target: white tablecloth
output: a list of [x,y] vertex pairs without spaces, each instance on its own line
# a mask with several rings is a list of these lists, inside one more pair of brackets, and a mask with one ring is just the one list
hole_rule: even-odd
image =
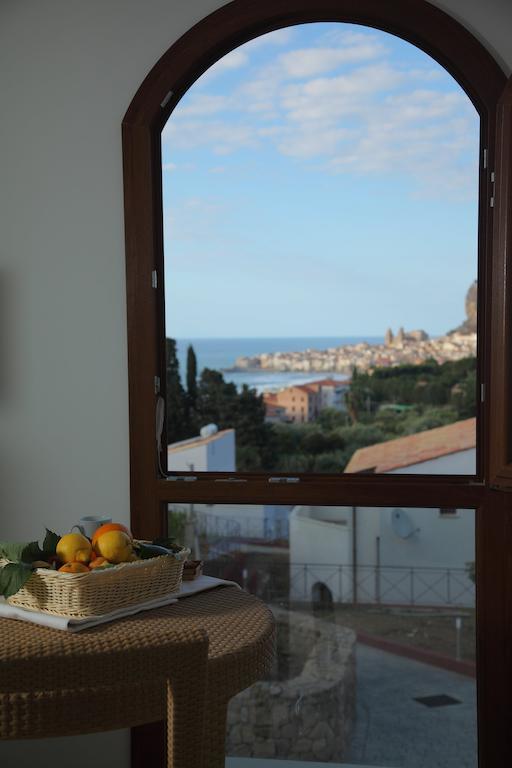
[[220,585],[240,586],[233,582],[202,575],[193,580],[182,582],[179,592],[171,593],[152,600],[125,608],[121,608],[106,614],[81,619],[47,614],[40,611],[27,610],[9,604],[0,596],[0,618],[8,618],[26,621],[61,630],[75,632],[143,611],[174,603],[181,599],[203,591],[208,590]]

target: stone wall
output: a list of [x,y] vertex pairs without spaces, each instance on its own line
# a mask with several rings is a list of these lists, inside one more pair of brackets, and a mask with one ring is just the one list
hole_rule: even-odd
[[258,682],[232,699],[228,709],[227,755],[342,762],[349,745],[355,714],[355,636],[352,631],[307,615],[272,607],[277,623],[278,655],[271,679]]

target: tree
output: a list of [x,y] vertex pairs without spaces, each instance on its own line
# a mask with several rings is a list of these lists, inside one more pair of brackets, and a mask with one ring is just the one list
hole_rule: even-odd
[[201,373],[198,390],[197,401],[197,410],[202,423],[215,423],[221,429],[235,427],[235,413],[237,409],[237,390],[234,384],[225,382],[223,375],[218,371],[206,368]]
[[167,405],[166,412],[167,442],[170,443],[179,441],[189,436],[187,428],[186,417],[186,411],[185,392],[181,383],[179,368],[179,362],[177,357],[176,340],[167,337],[166,342],[166,385]]
[[188,399],[191,407],[195,409],[197,401],[197,360],[193,346],[189,345],[187,352],[187,359],[186,382]]
[[192,345],[189,345],[187,352],[186,385],[187,389],[185,402],[186,408],[186,419],[188,431],[192,434],[197,434],[200,426],[198,419],[197,408],[198,389],[197,382],[197,359]]
[[238,470],[257,469],[269,469],[274,466],[273,437],[271,426],[265,423],[265,408],[262,395],[257,395],[255,390],[244,385],[240,394],[234,384],[225,381],[221,372],[205,368],[200,375],[197,400],[197,414],[203,424],[213,422],[221,429],[233,428],[236,432],[237,466]]
[[243,470],[270,469],[275,465],[274,433],[270,425],[265,422],[265,404],[262,395],[257,395],[256,390],[243,385],[242,390],[238,395],[236,420],[237,438],[237,448],[249,446],[256,448],[259,456],[259,461],[257,465],[247,465],[242,467],[238,461],[238,468]]

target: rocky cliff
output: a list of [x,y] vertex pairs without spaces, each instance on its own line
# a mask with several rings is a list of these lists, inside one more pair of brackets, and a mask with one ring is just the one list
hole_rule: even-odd
[[476,333],[477,327],[477,281],[475,280],[471,285],[467,292],[465,300],[465,306],[466,318],[462,324],[453,330],[449,332],[448,336],[455,333],[464,334],[469,334]]

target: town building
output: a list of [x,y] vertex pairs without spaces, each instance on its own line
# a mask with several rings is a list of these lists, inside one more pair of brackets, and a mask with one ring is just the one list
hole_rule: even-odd
[[318,392],[315,388],[308,384],[302,385],[295,385],[281,390],[276,393],[276,404],[284,409],[286,421],[293,423],[304,423],[315,420],[320,410]]
[[273,392],[269,392],[267,393],[263,393],[263,398],[265,406],[265,421],[268,423],[280,423],[287,422],[288,420],[285,406],[277,404],[277,394]]
[[315,420],[324,408],[333,408],[337,410],[346,410],[345,395],[350,385],[350,380],[322,379],[304,384],[291,386],[275,392],[267,393],[263,395],[266,408],[266,421],[271,422],[306,423]]
[[228,429],[220,431],[215,428],[195,437],[168,445],[168,472],[196,471],[231,472],[236,471],[235,452],[235,429]]
[[318,407],[320,411],[326,408],[332,408],[336,410],[345,411],[346,409],[345,394],[349,391],[351,379],[337,380],[331,378],[327,378],[312,382],[308,386],[318,393]]
[[[198,547],[198,539],[202,534],[205,539],[215,540],[218,551],[230,551],[243,545],[243,541],[254,540],[268,541],[288,539],[288,517],[291,507],[280,505],[192,504],[186,505],[177,503],[168,505],[169,519],[171,523],[173,514],[186,516],[188,528],[186,545],[192,549]],[[217,430],[216,425],[206,425],[198,436],[168,445],[168,472],[236,472],[236,434],[234,429]]]
[[[475,510],[446,508],[396,508],[296,506],[290,516],[290,579],[292,599],[311,599],[315,589],[322,585],[329,590],[334,601],[347,602],[437,605],[474,605],[474,586],[470,578],[468,563],[474,562]],[[411,474],[474,474],[476,467],[476,420],[472,418],[445,426],[363,448],[356,451],[344,472]]]

